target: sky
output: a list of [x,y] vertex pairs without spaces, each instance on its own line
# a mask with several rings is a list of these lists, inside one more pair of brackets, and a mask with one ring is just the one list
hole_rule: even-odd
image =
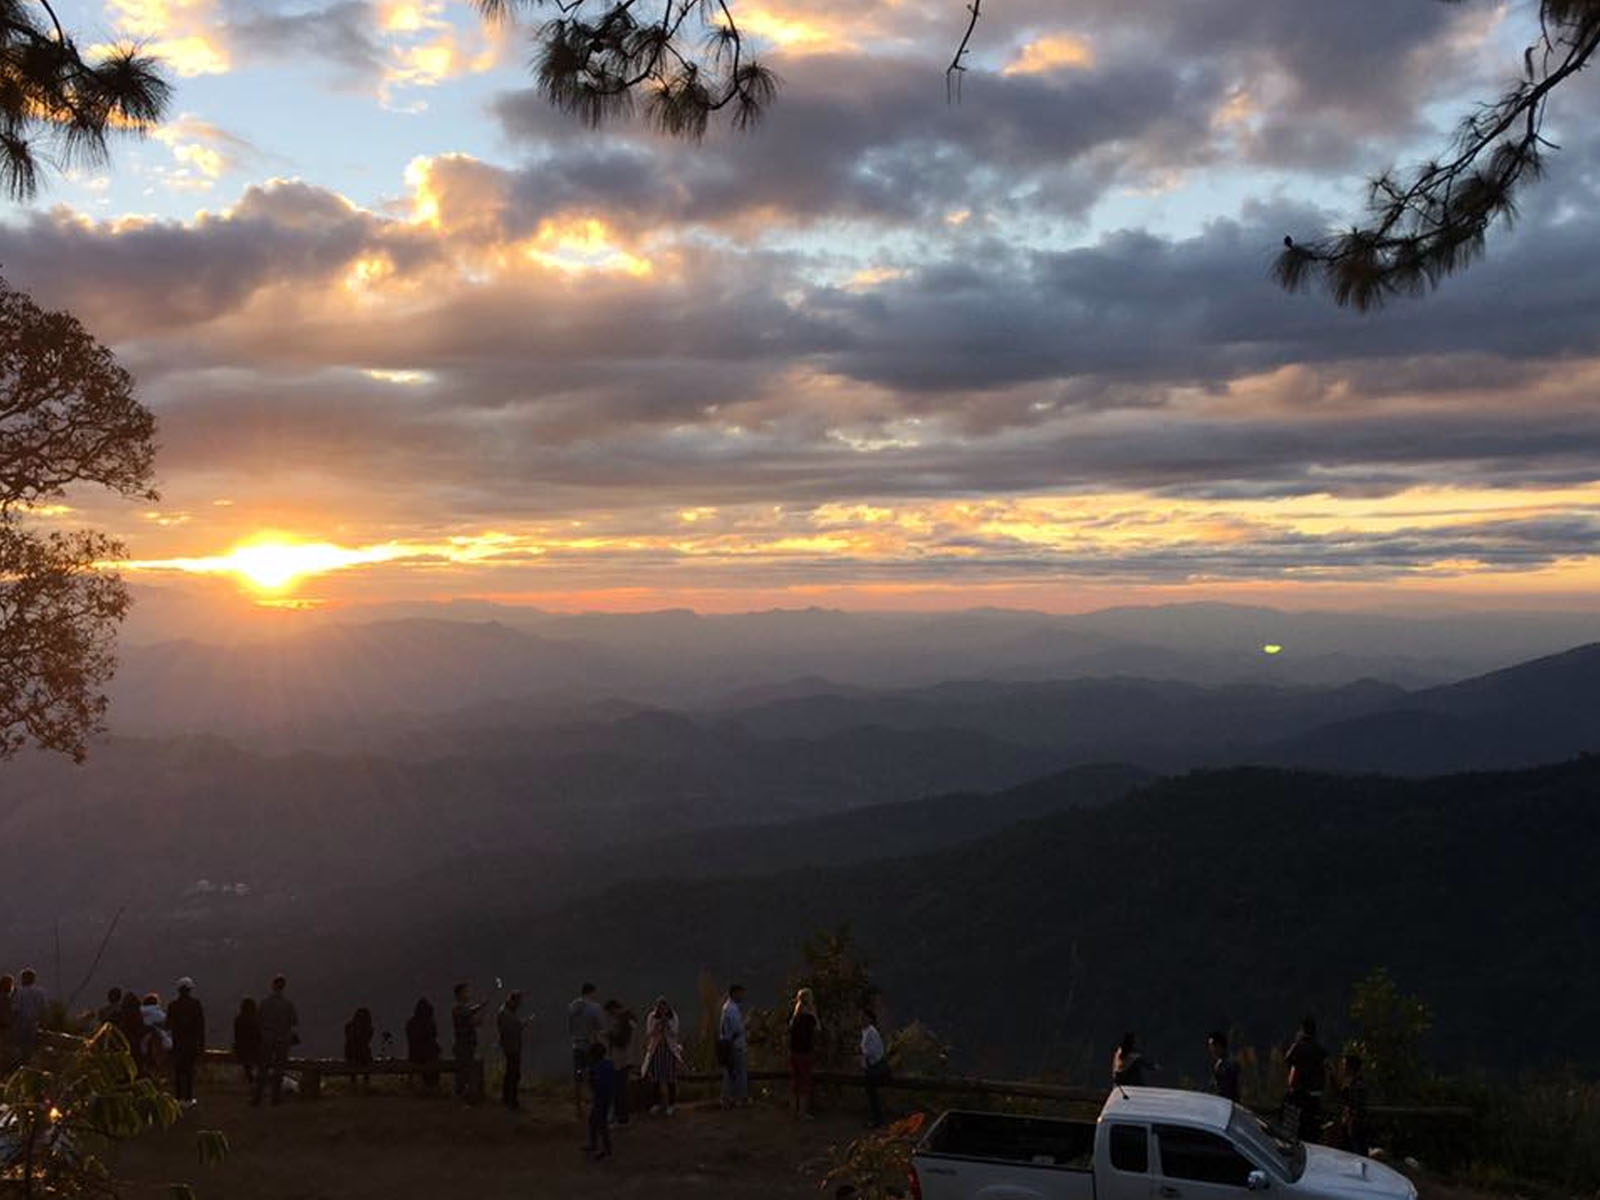
[[987,0],[958,103],[947,102],[944,70],[967,18],[960,0],[737,0],[733,11],[783,85],[764,124],[686,144],[624,118],[595,131],[550,108],[531,87],[531,8],[510,24],[486,24],[469,4],[429,0],[110,0],[62,10],[86,44],[136,40],[165,59],[177,85],[170,119],[145,140],[122,139],[105,169],[73,171],[0,219],[0,263],[9,282],[75,314],[130,367],[160,424],[158,505],[77,493],[36,519],[109,528],[125,542],[125,575],[142,586],[211,589],[291,608],[472,597],[561,608],[963,607],[990,604],[1069,611],[1116,603],[1229,598],[1300,608],[1595,607],[1600,574],[1600,134],[1589,124],[1600,82],[1583,76],[1559,92],[1549,120],[1560,153],[1481,263],[1431,296],[1362,315],[1276,288],[1267,271],[1285,233],[1304,239],[1358,217],[1366,177],[1435,152],[1471,102],[1496,96],[1530,36],[1531,4],[1416,0]]

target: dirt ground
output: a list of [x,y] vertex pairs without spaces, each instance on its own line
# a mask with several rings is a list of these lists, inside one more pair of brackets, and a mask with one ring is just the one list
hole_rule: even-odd
[[[318,1102],[288,1100],[280,1107],[250,1108],[242,1085],[214,1080],[202,1083],[200,1105],[171,1131],[123,1146],[115,1165],[116,1175],[137,1185],[126,1192],[128,1200],[165,1198],[169,1182],[189,1182],[201,1200],[522,1200],[648,1197],[652,1200],[776,1200],[819,1197],[829,1146],[846,1144],[862,1131],[862,1115],[844,1095],[841,1109],[804,1123],[793,1121],[781,1095],[769,1094],[747,1110],[724,1112],[711,1100],[689,1099],[672,1119],[637,1114],[628,1127],[613,1130],[614,1157],[592,1163],[581,1149],[587,1131],[554,1085],[523,1097],[524,1112],[511,1114],[490,1101],[473,1109],[444,1096],[415,1096],[397,1081],[379,1081],[370,1095],[353,1094],[334,1082]],[[220,1129],[230,1140],[230,1155],[220,1167],[196,1165],[195,1130]],[[1494,1200],[1466,1189],[1420,1178],[1422,1200]]]
[[[846,1143],[862,1131],[859,1113],[833,1113],[807,1123],[795,1122],[776,1098],[744,1110],[722,1112],[714,1102],[690,1101],[671,1118],[636,1115],[628,1127],[613,1130],[614,1157],[592,1163],[581,1149],[587,1132],[575,1117],[569,1093],[564,1104],[549,1094],[524,1098],[525,1111],[513,1114],[490,1102],[472,1109],[450,1099],[413,1096],[395,1086],[366,1096],[330,1091],[318,1102],[286,1101],[281,1107],[250,1108],[243,1087],[214,1084],[200,1088],[200,1103],[176,1129],[123,1146],[114,1167],[118,1176],[140,1186],[128,1189],[129,1200],[166,1195],[165,1182],[191,1182],[201,1200],[428,1200],[449,1197],[501,1200],[559,1197],[725,1198],[729,1200],[817,1197],[829,1144]],[[195,1129],[221,1129],[231,1142],[228,1160],[218,1167],[196,1166]]]

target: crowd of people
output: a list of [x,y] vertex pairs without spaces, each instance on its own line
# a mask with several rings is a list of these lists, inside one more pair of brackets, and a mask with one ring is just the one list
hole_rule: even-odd
[[[611,1128],[630,1123],[633,1097],[641,1095],[651,1114],[670,1118],[677,1113],[679,1076],[687,1067],[679,1015],[665,996],[657,996],[642,1021],[616,998],[600,1004],[596,985],[585,982],[567,1008],[575,1113],[588,1124],[588,1153],[600,1160],[612,1154]],[[102,1006],[85,1017],[120,1031],[140,1072],[154,1076],[170,1074],[174,1097],[186,1107],[195,1104],[195,1073],[206,1046],[207,1021],[193,978],[177,979],[174,997],[165,1004],[159,993],[111,987]],[[1325,1122],[1324,1107],[1330,1083],[1329,1052],[1318,1042],[1316,1021],[1308,1015],[1283,1055],[1287,1074],[1283,1116],[1301,1138],[1368,1152],[1366,1086],[1360,1055],[1345,1053],[1337,1071],[1334,1116]],[[284,976],[278,975],[263,999],[243,998],[233,1019],[232,1052],[250,1089],[250,1104],[281,1104],[292,1048],[300,1042],[299,1017]],[[457,1098],[474,1105],[485,1100],[484,1062],[479,1055],[479,1031],[493,1001],[475,999],[471,983],[461,981],[452,990],[450,1055],[445,1057],[433,1004],[419,997],[405,1026],[406,1060],[422,1068],[449,1065]],[[37,1048],[51,1005],[32,968],[0,977],[0,1074],[28,1060]],[[715,1047],[724,1110],[750,1105],[747,990],[737,982],[728,988],[716,1018]],[[824,1029],[812,989],[800,988],[786,1019],[792,1110],[797,1120],[812,1118],[814,1068]],[[534,1015],[525,1011],[523,992],[510,990],[501,993],[493,1028],[504,1065],[500,1101],[508,1110],[519,1111],[525,1039]],[[885,1118],[881,1092],[890,1077],[889,1054],[869,999],[860,1009],[858,1050],[870,1126],[880,1126]],[[1204,1039],[1211,1062],[1210,1090],[1231,1101],[1241,1100],[1241,1069],[1223,1032],[1214,1030]],[[1160,1069],[1129,1032],[1112,1054],[1112,1087],[1148,1086]],[[344,1063],[373,1066],[377,1031],[371,1010],[360,1006],[344,1025]],[[420,1070],[419,1087],[437,1090],[441,1071]],[[357,1070],[352,1075],[359,1090],[368,1088],[371,1074]],[[391,1036],[384,1033],[381,1048],[389,1058]]]
[[[1367,1090],[1363,1060],[1357,1052],[1346,1052],[1341,1058],[1333,1091],[1336,1104],[1331,1118],[1325,1115],[1325,1102],[1330,1085],[1329,1052],[1319,1043],[1315,1018],[1307,1015],[1283,1053],[1287,1076],[1282,1109],[1283,1125],[1302,1139],[1331,1145],[1365,1155],[1369,1151]],[[1230,1051],[1228,1035],[1220,1030],[1209,1033],[1205,1040],[1210,1061],[1210,1091],[1228,1100],[1241,1101],[1241,1067]],[[1113,1087],[1149,1086],[1160,1067],[1140,1050],[1135,1033],[1125,1033],[1113,1054],[1111,1077]]]

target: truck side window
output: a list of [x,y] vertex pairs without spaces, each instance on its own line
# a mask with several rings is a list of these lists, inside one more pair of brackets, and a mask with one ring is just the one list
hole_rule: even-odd
[[1142,1126],[1123,1124],[1112,1124],[1110,1128],[1110,1153],[1111,1165],[1119,1171],[1143,1174],[1148,1172],[1149,1160],[1147,1129]]
[[1167,1178],[1209,1183],[1245,1188],[1252,1165],[1226,1139],[1206,1131],[1174,1126],[1156,1126],[1162,1175]]

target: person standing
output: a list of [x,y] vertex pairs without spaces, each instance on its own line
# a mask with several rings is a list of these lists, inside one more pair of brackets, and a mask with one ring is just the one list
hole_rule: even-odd
[[1308,1015],[1303,1019],[1298,1033],[1286,1052],[1285,1061],[1288,1068],[1288,1089],[1285,1104],[1297,1110],[1299,1137],[1305,1141],[1315,1141],[1320,1134],[1323,1095],[1326,1085],[1327,1052],[1317,1040],[1317,1026],[1314,1017]]
[[1146,1086],[1148,1075],[1159,1070],[1159,1065],[1146,1058],[1138,1048],[1135,1033],[1129,1032],[1124,1034],[1113,1056],[1112,1071],[1112,1086],[1131,1087]]
[[863,1007],[863,1026],[860,1043],[860,1052],[869,1109],[869,1123],[872,1128],[879,1128],[885,1123],[880,1087],[889,1080],[890,1072],[888,1058],[883,1038],[876,1024],[876,1013],[869,1007]]
[[204,1051],[206,1032],[203,1004],[193,995],[195,985],[192,978],[185,976],[176,982],[178,994],[167,1008],[166,1025],[172,1043],[171,1051],[175,1096],[185,1107],[194,1105],[194,1082],[196,1066]]
[[259,1011],[256,1001],[251,997],[244,997],[241,1002],[233,1023],[232,1051],[243,1072],[246,1083],[253,1084],[261,1065],[262,1057],[262,1038]]
[[815,1048],[820,1026],[814,994],[811,988],[802,988],[797,992],[788,1028],[791,1076],[795,1118],[808,1120],[812,1118],[811,1103],[812,1097]]
[[679,1018],[665,997],[661,996],[655,1001],[646,1017],[642,1075],[649,1087],[653,1114],[675,1115],[677,1070],[682,1058]]
[[625,1125],[629,1123],[630,1111],[629,1093],[633,1072],[633,1053],[637,1020],[631,1010],[613,997],[603,1006],[608,1020],[606,1042],[616,1075],[613,1110],[616,1124]]
[[116,1024],[126,1042],[139,1074],[148,1075],[152,1073],[153,1062],[151,1044],[152,1034],[146,1022],[138,993],[125,990]]
[[[408,1062],[418,1064],[438,1063],[442,1055],[434,1007],[427,998],[418,998],[413,1013],[406,1023],[407,1055]],[[422,1075],[421,1080],[423,1088],[428,1091],[436,1089],[439,1083],[439,1075],[433,1071]]]
[[575,1109],[581,1121],[583,1089],[589,1079],[591,1062],[590,1049],[593,1045],[602,1044],[605,1025],[605,1014],[594,998],[597,990],[593,982],[583,982],[579,996],[570,1003],[568,1009],[568,1024],[571,1043]]
[[721,1104],[724,1109],[736,1106],[744,1107],[749,1105],[748,1064],[748,1045],[743,1012],[745,989],[742,984],[734,983],[729,989],[721,1011],[718,1030],[718,1057],[723,1070]]
[[275,1106],[281,1103],[283,1078],[293,1044],[298,1042],[298,1014],[295,1006],[286,994],[286,976],[278,975],[272,979],[269,995],[259,1005],[259,1017],[261,1036],[262,1064],[252,1089],[251,1106],[259,1106],[264,1091],[270,1090],[271,1104]]
[[471,996],[471,985],[465,981],[455,984],[452,1012],[453,1056],[456,1064],[455,1081],[455,1095],[470,1104],[476,1104],[483,1099],[482,1063],[477,1057],[478,1032],[477,1028],[487,1001],[473,1003]]
[[38,1037],[48,1010],[48,998],[33,969],[25,968],[19,974],[18,983],[11,1000],[12,1023],[11,1036],[13,1044],[12,1059],[21,1064],[31,1058],[37,1046]]
[[1339,1095],[1340,1106],[1339,1131],[1343,1148],[1366,1157],[1371,1149],[1367,1125],[1367,1091],[1361,1055],[1347,1051],[1342,1058],[1341,1085]]
[[0,974],[0,1075],[8,1073],[13,1066],[15,1018],[15,979],[9,974]]
[[616,1083],[614,1066],[608,1058],[606,1045],[596,1041],[589,1046],[588,1080],[591,1092],[591,1106],[589,1116],[589,1151],[593,1159],[598,1160],[611,1156],[612,1148],[608,1121]]
[[120,1011],[123,993],[123,989],[114,986],[108,990],[106,1001],[95,1013],[96,1025],[115,1024]]
[[1227,1035],[1220,1031],[1214,1031],[1207,1036],[1207,1047],[1212,1059],[1211,1072],[1212,1092],[1230,1101],[1238,1102],[1240,1098],[1240,1068],[1238,1062],[1230,1055]]
[[[375,1032],[373,1019],[370,1010],[365,1007],[358,1007],[344,1027],[344,1058],[347,1063],[358,1066],[370,1066],[374,1060],[372,1042]],[[352,1075],[352,1079],[363,1091],[370,1088],[370,1074]]]
[[509,1111],[518,1111],[520,1107],[519,1095],[525,1030],[532,1017],[524,1019],[521,1014],[522,992],[514,990],[508,993],[497,1014],[497,1031],[499,1046],[504,1059],[504,1077],[502,1089],[502,1102]]

